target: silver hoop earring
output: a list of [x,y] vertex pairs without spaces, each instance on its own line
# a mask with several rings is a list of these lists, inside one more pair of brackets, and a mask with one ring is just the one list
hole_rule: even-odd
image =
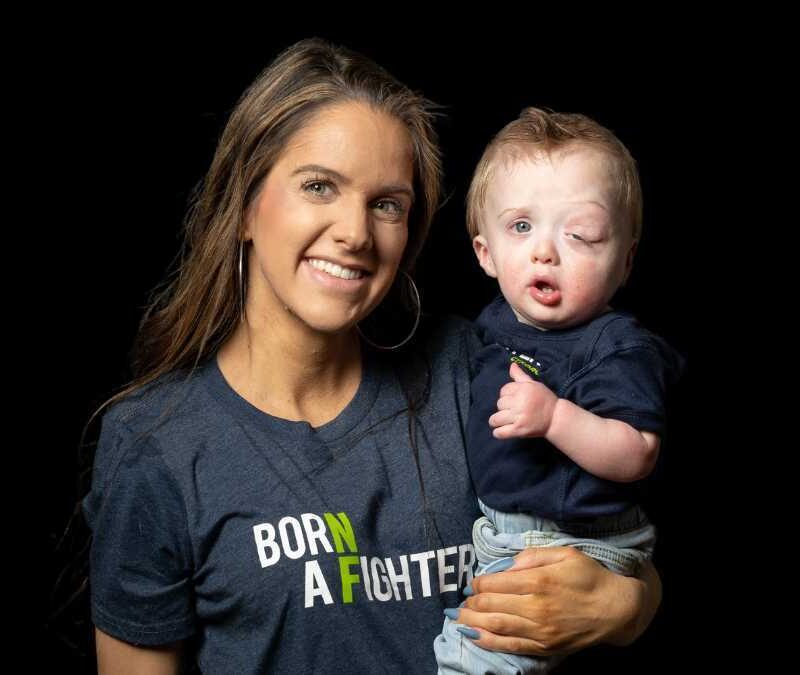
[[245,322],[245,294],[243,274],[243,256],[244,240],[240,240],[239,244],[238,261],[239,300],[240,321]]
[[417,330],[421,316],[421,303],[419,293],[415,283],[410,275],[403,270],[400,270],[405,277],[409,285],[416,308],[414,323],[410,333],[400,342],[390,346],[386,346],[377,344],[368,338],[361,330],[358,324],[356,326],[357,331],[361,338],[370,346],[376,349],[386,351],[397,349],[401,347],[411,340]]

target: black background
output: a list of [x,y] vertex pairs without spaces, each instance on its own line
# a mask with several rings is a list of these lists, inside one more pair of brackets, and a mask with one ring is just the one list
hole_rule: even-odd
[[[714,177],[722,162],[707,124],[726,95],[733,59],[686,26],[661,36],[657,27],[603,29],[590,40],[558,22],[509,35],[509,26],[464,34],[453,25],[441,30],[398,29],[384,16],[369,20],[370,29],[280,28],[273,22],[247,26],[249,19],[202,34],[178,26],[169,31],[77,28],[42,45],[43,58],[30,77],[41,154],[33,158],[35,194],[27,214],[46,226],[29,230],[47,249],[42,270],[50,293],[43,318],[61,351],[56,376],[64,393],[39,435],[44,445],[45,535],[50,577],[37,598],[37,636],[47,609],[51,584],[64,559],[51,553],[77,498],[76,471],[80,432],[94,409],[128,379],[127,354],[150,291],[160,281],[178,251],[181,222],[190,190],[204,175],[223,125],[242,91],[277,53],[297,39],[317,35],[366,53],[407,84],[445,107],[438,129],[444,152],[447,200],[436,220],[416,275],[427,313],[456,313],[472,319],[497,290],[476,264],[464,226],[464,198],[471,173],[490,136],[528,105],[588,114],[617,133],[638,161],[645,195],[645,225],[632,276],[617,301],[688,357],[688,369],[672,399],[666,450],[650,486],[650,512],[661,533],[656,560],[664,585],[664,601],[650,630],[626,650],[599,647],[569,658],[561,672],[614,669],[619,673],[669,671],[685,664],[687,639],[703,646],[691,660],[717,662],[722,655],[709,639],[721,612],[702,532],[717,523],[719,508],[709,478],[718,460],[707,450],[712,431],[706,425],[709,346],[705,327],[726,311],[705,280],[725,270],[713,246]],[[91,672],[92,661],[65,645],[77,635],[63,626],[63,617],[42,632],[43,655],[62,672]]]

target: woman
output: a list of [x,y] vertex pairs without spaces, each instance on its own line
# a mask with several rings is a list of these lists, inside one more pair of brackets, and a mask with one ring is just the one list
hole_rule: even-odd
[[[650,567],[642,580],[616,576],[573,549],[526,550],[509,571],[472,580],[471,524],[478,512],[464,458],[462,434],[468,402],[470,357],[478,343],[468,323],[454,320],[418,326],[419,306],[409,274],[425,239],[439,196],[440,160],[428,104],[366,58],[312,39],[288,48],[247,90],[232,114],[190,217],[181,272],[143,317],[135,354],[136,382],[107,403],[90,491],[82,507],[92,531],[91,584],[99,670],[114,671],[120,663],[154,672],[176,672],[184,651],[206,672],[432,671],[435,666],[431,644],[441,625],[442,609],[458,605],[460,590],[472,582],[472,591],[457,620],[477,630],[483,648],[553,655],[601,642],[628,643],[644,630],[659,602],[659,581]],[[400,313],[386,295],[411,296],[409,334],[377,338],[363,320],[377,311]]]

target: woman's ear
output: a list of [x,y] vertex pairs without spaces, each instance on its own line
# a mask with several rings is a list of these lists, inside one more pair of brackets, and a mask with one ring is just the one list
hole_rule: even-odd
[[477,235],[472,239],[473,249],[480,265],[487,275],[494,278],[497,278],[497,274],[496,270],[487,241],[483,235]]
[[256,205],[252,204],[245,210],[243,216],[244,228],[241,235],[242,239],[245,243],[253,239],[252,227],[253,213],[255,206]]

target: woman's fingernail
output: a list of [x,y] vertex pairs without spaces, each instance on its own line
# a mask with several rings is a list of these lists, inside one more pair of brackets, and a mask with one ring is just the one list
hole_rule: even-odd
[[493,573],[497,572],[504,571],[512,567],[515,561],[515,558],[505,558],[492,565],[490,570],[486,573]]
[[471,584],[464,587],[463,591],[462,591],[464,596],[472,596],[474,593]]
[[449,608],[448,608],[443,610],[445,616],[452,620],[456,619],[459,613],[459,609]]
[[480,636],[477,630],[471,628],[463,627],[458,627],[455,629],[466,637],[473,640],[478,639]]

